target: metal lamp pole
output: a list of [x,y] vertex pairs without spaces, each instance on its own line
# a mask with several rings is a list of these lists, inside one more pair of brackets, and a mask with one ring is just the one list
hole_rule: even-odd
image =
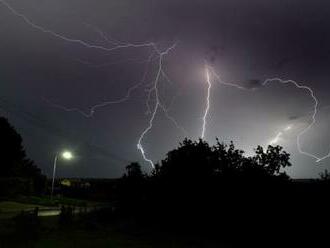
[[[53,171],[52,183],[51,192],[51,199],[53,199],[54,188],[56,172],[57,161],[59,156],[59,153],[56,153],[55,158],[54,156]],[[73,157],[72,153],[69,151],[65,151],[61,154],[61,158],[65,159],[66,160],[71,160]]]
[[51,190],[51,201],[53,198],[54,186],[56,171],[57,162],[58,158],[58,154],[56,154],[54,158],[53,169],[52,185]]

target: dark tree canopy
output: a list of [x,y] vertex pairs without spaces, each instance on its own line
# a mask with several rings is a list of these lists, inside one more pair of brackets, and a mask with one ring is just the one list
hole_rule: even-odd
[[12,127],[6,118],[0,117],[0,160],[1,172],[0,177],[17,176],[19,172],[20,163],[25,162],[26,156],[22,143],[22,139],[20,135],[16,131],[13,126]]
[[[320,180],[308,181],[290,180],[284,170],[290,166],[290,155],[279,146],[257,147],[252,155],[248,156],[241,150],[236,148],[233,142],[225,144],[218,141],[212,146],[202,139],[195,141],[185,138],[178,147],[168,152],[166,156],[155,168],[152,174],[141,177],[141,168],[136,162],[127,166],[126,176],[122,178],[119,193],[118,208],[126,219],[129,214],[138,223],[146,223],[164,230],[170,230],[175,232],[198,236],[204,233],[208,238],[214,234],[216,238],[222,235],[230,240],[242,240],[242,244],[236,247],[244,247],[249,239],[255,247],[256,240],[260,239],[260,247],[267,247],[277,241],[279,236],[292,232],[293,227],[300,231],[300,227],[304,229],[309,226],[315,228],[316,219],[324,220],[324,214],[329,208],[328,202],[330,174],[327,170],[320,174]],[[291,246],[281,242],[276,243],[275,247],[296,247],[296,237]],[[287,233],[282,235],[277,228],[286,226]],[[268,243],[264,242],[264,238],[271,241]]]
[[126,176],[130,178],[142,178],[143,176],[142,169],[141,171],[141,167],[138,162],[133,162],[127,166],[126,167]]
[[172,179],[181,179],[190,180],[188,179],[219,178],[226,179],[235,177],[242,178],[261,179],[271,177],[282,177],[286,174],[280,170],[292,165],[289,161],[290,155],[279,146],[270,146],[265,150],[259,145],[255,150],[255,155],[250,157],[244,156],[244,151],[237,149],[232,142],[228,145],[218,141],[215,145],[211,146],[203,140],[193,141],[189,139],[185,139],[178,148],[173,150],[168,153],[166,158],[163,160],[155,173],[163,177],[169,177]]
[[[225,226],[235,225],[236,221],[246,218],[246,223],[250,222],[255,214],[261,211],[265,214],[272,210],[274,214],[280,207],[276,201],[276,197],[290,195],[290,192],[286,193],[287,185],[289,181],[283,169],[291,165],[289,161],[290,155],[279,146],[269,146],[265,149],[257,147],[253,156],[246,156],[242,150],[236,148],[233,142],[227,144],[221,143],[218,139],[215,145],[210,145],[202,139],[195,141],[186,139],[181,142],[177,148],[167,153],[166,157],[157,165],[150,176],[142,176],[140,167],[137,163],[133,163],[126,167],[126,175],[122,178],[119,190],[121,208],[125,213],[134,214],[140,218],[144,216],[157,216],[157,221],[173,227],[171,223],[175,221],[178,226],[182,225],[186,228],[205,227],[211,223],[216,224],[221,223]],[[260,206],[264,207],[260,211]]]
[[28,180],[32,181],[32,186],[33,190],[37,191],[41,191],[45,184],[45,177],[41,173],[40,169],[36,166],[32,160],[28,159],[22,143],[23,141],[21,136],[17,132],[10,124],[6,118],[0,117],[0,170],[1,168],[0,178],[3,184],[14,184],[16,183],[11,183],[10,178],[19,178]]

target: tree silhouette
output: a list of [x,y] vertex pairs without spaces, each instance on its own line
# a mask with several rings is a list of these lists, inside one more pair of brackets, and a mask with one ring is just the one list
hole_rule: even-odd
[[280,146],[273,146],[269,145],[265,153],[264,150],[261,146],[258,146],[255,152],[257,154],[253,157],[253,161],[257,164],[255,165],[262,168],[270,175],[278,175],[280,174],[280,170],[281,168],[285,168],[291,166],[291,163],[289,162],[290,156],[291,155],[286,152],[282,150],[284,149]]
[[[132,163],[126,167],[126,172],[121,181],[120,187],[121,205],[127,214],[141,216],[157,216],[159,221],[170,224],[174,219],[186,226],[196,226],[196,223],[205,224],[205,220],[221,218],[222,223],[232,224],[232,218],[242,218],[246,216],[246,211],[250,211],[251,216],[258,211],[258,205],[263,204],[263,200],[273,196],[274,192],[280,193],[283,188],[279,182],[288,179],[283,169],[291,165],[289,161],[290,155],[279,146],[268,146],[266,151],[260,146],[256,148],[254,156],[245,156],[244,151],[236,148],[233,142],[226,144],[217,140],[216,144],[211,146],[204,140],[200,139],[196,141],[189,139],[184,139],[177,148],[168,152],[166,156],[155,168],[149,176],[143,174],[138,163]],[[241,209],[242,206],[250,202],[250,208]]]
[[22,145],[22,138],[10,124],[6,118],[0,117],[0,156],[1,162],[0,164],[1,168],[1,172],[0,177],[18,176],[20,172],[20,165],[22,162],[26,163],[26,155]]
[[323,172],[319,173],[320,179],[319,179],[321,182],[330,183],[330,174],[328,170],[326,168]]
[[183,177],[186,180],[211,176],[214,171],[215,160],[216,158],[214,153],[208,143],[200,139],[199,141],[193,141],[186,138],[179,146],[178,148],[173,150],[168,153],[166,158],[162,160],[161,165],[159,168],[159,172],[162,177],[169,177],[173,180],[176,179],[181,180]]
[[129,178],[142,178],[144,176],[142,172],[141,167],[138,162],[134,162],[132,163],[127,166],[126,167],[126,176]]
[[117,189],[119,194],[121,209],[125,211],[129,215],[135,214],[139,212],[140,208],[143,204],[142,203],[146,186],[146,177],[142,172],[140,164],[136,162],[134,162],[126,166],[126,171],[121,179]]
[[3,182],[8,183],[8,178],[20,178],[32,181],[33,185],[32,184],[33,189],[37,192],[41,192],[44,188],[46,180],[45,176],[42,175],[40,170],[34,163],[34,162],[27,158],[26,153],[23,147],[22,142],[22,138],[17,132],[10,124],[6,118],[0,117],[0,170],[1,168],[0,178]]
[[185,139],[182,143],[180,143],[178,148],[169,152],[157,170],[152,173],[162,177],[168,177],[172,179],[183,179],[187,180],[192,179],[206,179],[221,178],[226,179],[235,177],[250,176],[256,177],[283,176],[285,173],[280,170],[292,165],[289,161],[290,155],[279,146],[268,146],[266,151],[259,145],[255,150],[255,155],[251,157],[244,156],[244,151],[236,148],[232,141],[229,145],[222,143],[217,139],[216,145],[211,146],[205,141],[201,139],[197,141],[193,141],[189,139]]
[[118,208],[125,218],[132,218],[135,223],[151,224],[151,228],[158,227],[162,230],[186,234],[192,236],[204,235],[208,238],[212,235],[224,238],[230,241],[238,242],[237,247],[246,246],[247,242],[252,242],[253,246],[259,247],[296,247],[296,237],[289,246],[284,242],[289,235],[284,235],[278,227],[285,227],[287,232],[295,232],[299,235],[303,229],[310,230],[315,228],[315,216],[322,220],[326,219],[328,224],[326,212],[329,208],[328,198],[329,192],[329,173],[326,171],[320,175],[323,181],[304,182],[289,179],[284,170],[290,166],[290,155],[280,146],[257,147],[252,155],[248,156],[241,150],[235,147],[234,143],[225,144],[217,140],[213,146],[201,139],[195,141],[185,138],[178,147],[168,152],[165,158],[157,164],[150,175],[143,175],[137,163],[133,163],[126,167],[127,172],[121,181],[122,190]]

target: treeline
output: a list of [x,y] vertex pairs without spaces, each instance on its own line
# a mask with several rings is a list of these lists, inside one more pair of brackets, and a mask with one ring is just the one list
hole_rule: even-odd
[[[290,166],[290,155],[279,146],[269,146],[265,149],[259,146],[255,150],[255,154],[251,156],[245,156],[244,152],[236,148],[233,143],[227,145],[218,141],[213,147],[203,140],[195,141],[185,139],[178,147],[167,154],[166,158],[156,165],[151,175],[147,175],[142,172],[138,162],[128,165],[118,187],[119,194],[118,209],[122,216],[130,216],[139,223],[155,226],[163,229],[199,235],[204,234],[225,237],[229,240],[235,240],[243,245],[248,241],[262,246],[263,242],[269,242],[262,247],[284,247],[283,241],[297,244],[311,236],[320,220],[328,221],[328,209],[329,183],[321,182],[315,185],[297,184],[285,173],[284,169]],[[303,234],[310,229],[309,236],[303,236],[296,239],[292,236],[288,237],[287,234]]]
[[[124,209],[129,208],[129,212],[133,213],[135,208],[141,210],[137,205],[152,212],[156,209],[161,209],[165,208],[167,213],[170,211],[177,212],[182,216],[191,210],[196,213],[202,212],[201,210],[205,208],[206,212],[210,214],[209,210],[220,203],[222,206],[226,196],[229,198],[245,197],[247,193],[254,193],[277,189],[289,183],[290,179],[283,169],[290,166],[290,155],[279,146],[270,146],[265,150],[260,146],[256,147],[254,156],[245,156],[243,151],[236,148],[233,143],[227,145],[217,140],[217,144],[210,146],[205,140],[193,141],[186,138],[177,148],[169,152],[166,157],[160,164],[156,164],[154,169],[150,175],[144,174],[141,170],[139,163],[132,163],[126,167],[126,172],[122,178],[119,187],[119,192],[121,207]],[[183,213],[179,213],[179,208],[183,208]]]

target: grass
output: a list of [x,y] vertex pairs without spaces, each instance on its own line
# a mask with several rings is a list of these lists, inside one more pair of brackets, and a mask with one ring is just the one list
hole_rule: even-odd
[[0,201],[0,219],[10,218],[16,215],[22,211],[28,211],[32,210],[37,207],[40,209],[47,207],[57,207],[63,205],[67,205],[79,207],[91,207],[96,206],[100,203],[89,201],[76,199],[64,197],[54,197],[52,201],[49,196],[19,196],[17,197],[8,199]]
[[99,203],[95,202],[84,200],[77,199],[65,197],[55,197],[51,200],[49,196],[20,196],[16,198],[15,197],[15,201],[23,203],[40,205],[45,206],[56,206],[63,205],[84,206],[94,206],[98,204]]
[[11,201],[2,201],[4,202],[0,202],[0,212],[3,213],[18,212],[29,209],[33,209],[36,207],[41,207],[35,204],[30,204],[22,203]]
[[0,203],[0,219],[10,218],[16,215],[22,211],[32,210],[37,207],[41,207],[43,206],[32,204],[28,204],[11,201],[3,201],[1,202]]

